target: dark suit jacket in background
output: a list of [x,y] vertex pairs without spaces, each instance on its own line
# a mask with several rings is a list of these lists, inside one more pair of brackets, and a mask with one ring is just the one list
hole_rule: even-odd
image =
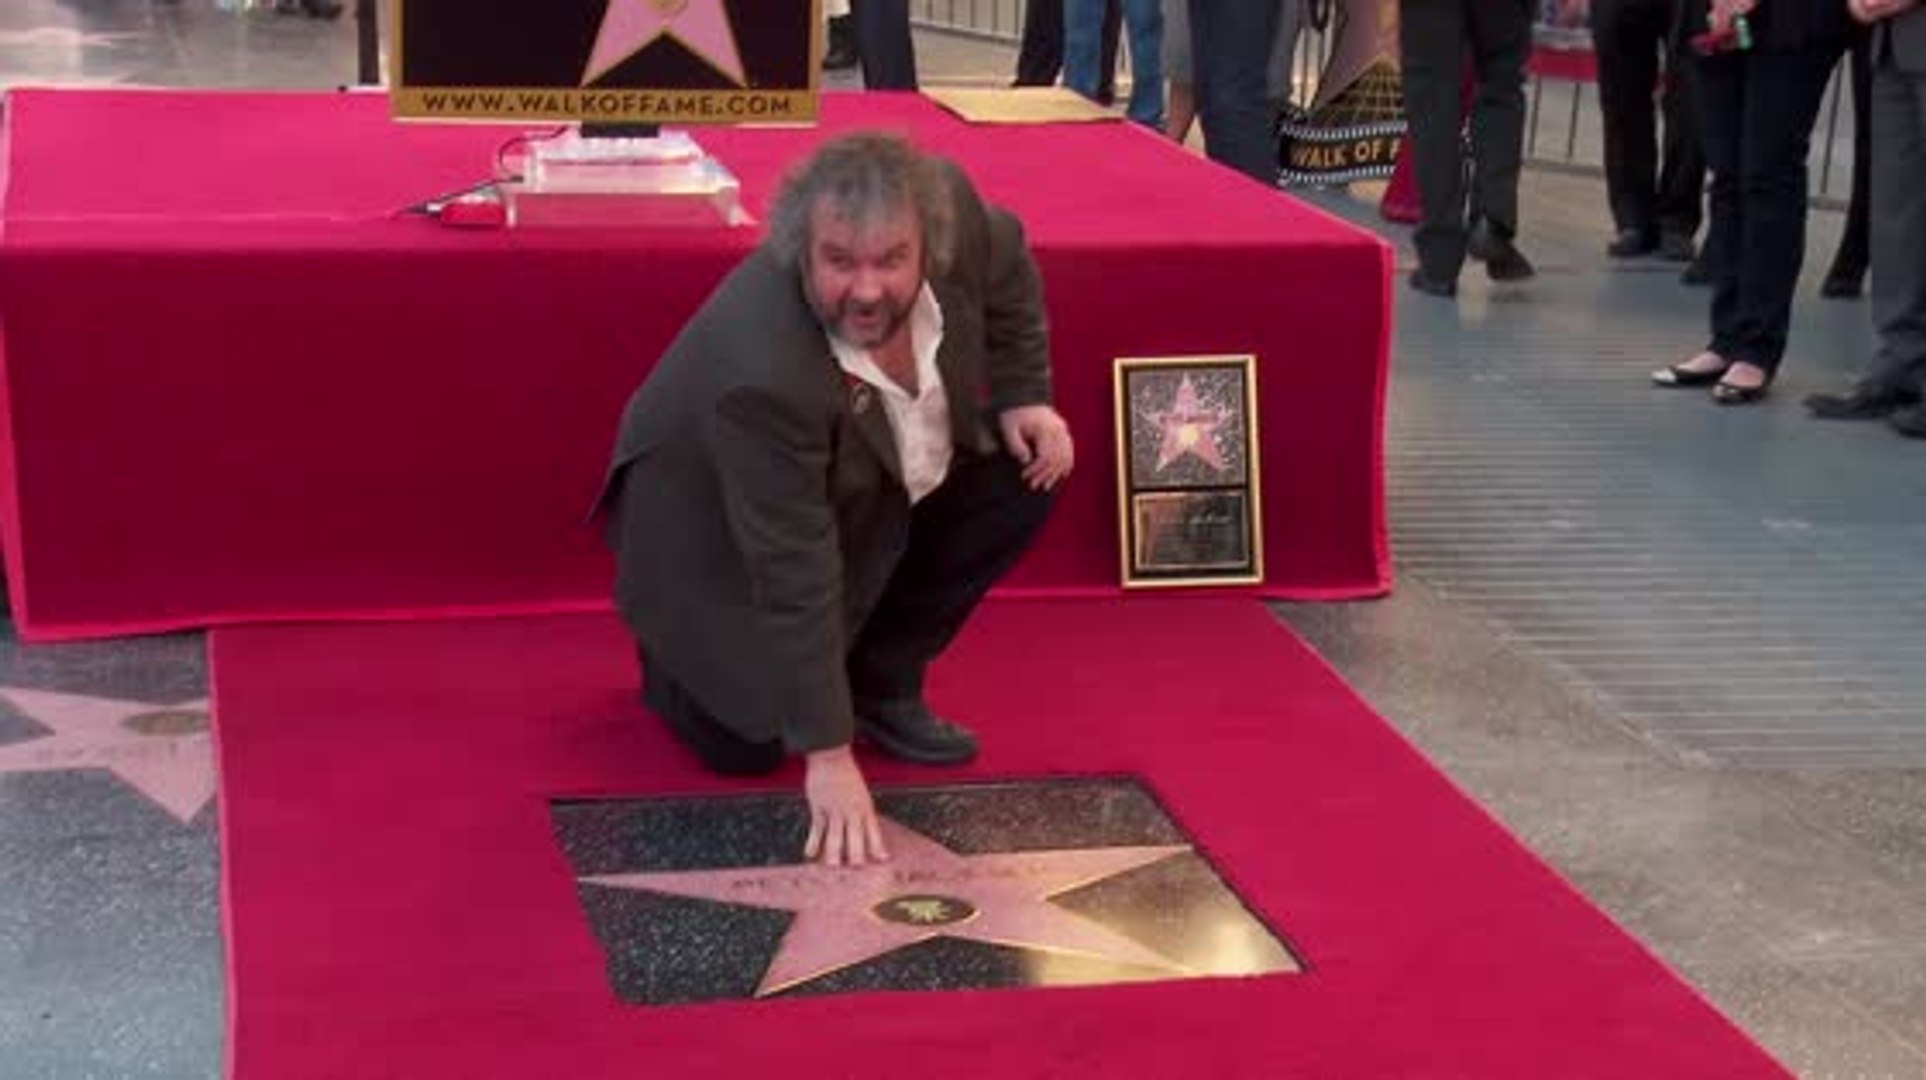
[[1907,72],[1926,72],[1926,7],[1917,7],[1895,18],[1883,20],[1872,27],[1874,56],[1878,58],[1889,54],[1894,67]]
[[[804,294],[799,272],[782,266],[764,246],[729,275],[679,335],[627,405],[603,495],[616,562],[615,603],[655,669],[671,676],[720,722],[747,740],[782,739],[794,753],[840,745],[850,740],[854,720],[845,664],[849,644],[878,599],[908,540],[910,507],[886,411],[878,393],[855,393]],[[955,255],[949,271],[929,281],[944,315],[944,335],[938,358],[958,453],[997,453],[996,412],[1051,399],[1041,284],[1016,218],[983,204],[962,173],[949,169],[957,214]]]

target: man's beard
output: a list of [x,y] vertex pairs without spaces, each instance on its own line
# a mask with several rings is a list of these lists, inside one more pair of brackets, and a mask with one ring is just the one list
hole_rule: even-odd
[[[852,346],[863,349],[874,349],[893,339],[909,321],[914,307],[914,299],[900,301],[893,296],[886,294],[873,302],[865,304],[846,298],[831,309],[819,297],[811,296],[812,305],[823,323],[837,338]],[[855,318],[871,316],[858,323]]]

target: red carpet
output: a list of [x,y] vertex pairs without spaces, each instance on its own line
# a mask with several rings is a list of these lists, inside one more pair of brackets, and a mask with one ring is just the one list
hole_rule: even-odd
[[550,825],[549,796],[718,791],[634,704],[628,644],[613,620],[594,616],[216,630],[211,645],[222,781],[234,1074],[244,1080],[604,1077],[1215,1077],[1740,1078],[1786,1075],[1746,1038],[1463,797],[1254,602],[1149,597],[1129,602],[1036,601],[989,604],[932,678],[935,702],[983,728],[987,753],[961,775],[878,764],[878,783],[1115,772],[1140,774],[1244,896],[1298,946],[1311,969],[1302,976],[1174,982],[1094,989],[855,995],[653,1009],[618,1004]]
[[[29,641],[113,635],[221,622],[601,610],[611,573],[596,530],[583,526],[624,401],[694,308],[761,235],[758,230],[567,229],[461,230],[395,214],[401,207],[484,180],[509,127],[396,124],[375,95],[17,90],[7,95],[1,149],[11,176],[0,207],[0,511],[16,625]],[[783,168],[829,136],[862,126],[897,130],[962,162],[985,194],[1023,215],[1045,280],[1058,405],[1079,440],[1079,472],[1011,586],[1037,593],[1119,591],[1111,365],[1113,358],[1249,352],[1258,356],[1267,593],[1306,599],[1380,594],[1390,587],[1379,457],[1389,338],[1389,247],[1366,232],[1203,161],[1133,125],[971,126],[912,94],[826,94],[818,127],[702,130],[699,138],[741,178],[746,206],[763,217]]]

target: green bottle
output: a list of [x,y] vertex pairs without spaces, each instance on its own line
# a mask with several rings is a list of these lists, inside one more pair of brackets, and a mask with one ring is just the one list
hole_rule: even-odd
[[1734,17],[1733,26],[1736,36],[1737,48],[1741,51],[1749,51],[1753,46],[1753,39],[1749,21],[1743,13]]

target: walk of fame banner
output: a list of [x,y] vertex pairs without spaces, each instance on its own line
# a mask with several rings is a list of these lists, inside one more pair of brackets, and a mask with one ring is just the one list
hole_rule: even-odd
[[464,0],[395,0],[393,7],[391,93],[395,115],[408,118],[567,121],[600,124],[712,124],[800,122],[814,119],[818,94],[819,0]]
[[1390,176],[1396,164],[1400,143],[1406,131],[1398,33],[1398,0],[1330,0],[1329,18],[1334,40],[1309,107],[1287,103],[1277,125],[1280,182],[1289,185],[1341,184]]

